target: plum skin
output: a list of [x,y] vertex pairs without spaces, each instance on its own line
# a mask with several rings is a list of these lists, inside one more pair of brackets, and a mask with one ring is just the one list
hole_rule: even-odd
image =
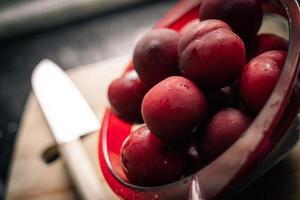
[[288,49],[288,41],[285,39],[276,35],[272,34],[264,33],[265,34],[260,34],[256,36],[253,40],[250,45],[250,51],[248,57],[248,58],[252,59],[252,58],[261,54],[268,51],[275,50],[287,51]]
[[142,100],[144,96],[150,87],[141,81],[137,74],[134,70],[130,70],[120,77],[116,79],[109,85],[108,92],[108,98],[112,108],[112,111],[118,116],[123,119],[127,121],[134,122],[142,122],[141,108]]
[[205,97],[193,82],[183,77],[177,76],[172,76],[162,81],[149,90],[144,97],[142,104],[142,116],[148,128],[162,140],[167,143],[175,145],[180,144],[184,144],[193,128],[206,117],[207,111],[207,103]]
[[240,95],[243,103],[247,111],[255,115],[260,111],[268,99],[272,92],[280,76],[281,70],[284,64],[286,56],[286,51],[268,51],[252,59],[245,67],[241,76],[240,83]]
[[154,186],[166,184],[177,180],[183,175],[184,169],[184,159],[183,154],[175,151],[161,142],[155,135],[151,133],[149,129],[144,125],[131,133],[124,142],[122,146],[121,153],[122,164],[124,171],[131,183],[144,186]]
[[251,123],[251,118],[247,114],[236,108],[226,108],[221,110],[214,115],[209,122],[201,141],[199,145],[199,149],[200,155],[208,161],[208,162],[213,160],[219,156],[235,142],[243,133],[248,127]]
[[222,28],[230,30],[232,29],[224,22],[220,20],[211,19],[209,20],[199,21],[196,23],[195,21],[191,26],[193,27],[191,27],[183,33],[181,38],[179,39],[178,46],[178,55],[180,56],[186,47],[194,40],[198,38],[207,33],[217,29]]
[[183,75],[197,83],[200,87],[209,88],[222,88],[232,83],[238,79],[245,65],[246,55],[245,47],[243,41],[234,33],[227,29],[221,28],[207,33],[192,41],[183,52],[180,58],[179,64],[179,68]]
[[232,29],[236,33],[246,42],[255,36],[261,25],[263,13],[261,4],[256,0],[205,0],[200,8],[200,14],[199,16],[200,20],[213,19],[219,19],[229,24]]
[[178,74],[178,68],[177,47],[179,39],[179,35],[176,31],[169,29],[156,29],[149,32],[140,39],[137,44],[134,50],[133,57],[133,63],[138,74],[142,81],[146,82],[145,83],[153,85],[166,78],[169,76]]

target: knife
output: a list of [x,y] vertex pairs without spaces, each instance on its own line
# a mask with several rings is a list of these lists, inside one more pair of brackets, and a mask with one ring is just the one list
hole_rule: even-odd
[[36,97],[52,131],[58,145],[59,151],[62,157],[77,189],[81,197],[88,200],[101,199],[105,199],[105,192],[99,178],[88,157],[80,141],[80,137],[86,134],[99,130],[100,125],[95,115],[78,90],[66,74],[56,64],[49,60],[42,60],[36,67],[33,72],[31,81],[33,90]]

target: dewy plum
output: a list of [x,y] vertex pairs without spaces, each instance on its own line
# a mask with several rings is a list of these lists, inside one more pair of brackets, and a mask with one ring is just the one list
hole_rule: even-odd
[[129,121],[142,121],[141,110],[141,106],[142,100],[144,96],[150,87],[141,81],[137,74],[134,70],[129,70],[131,71],[126,72],[123,76],[113,81],[110,85],[108,89],[108,98],[114,113],[123,119]]
[[177,180],[183,175],[184,169],[184,157],[182,153],[174,151],[164,144],[153,134],[150,131],[146,126],[143,126],[132,132],[124,142],[122,146],[121,152],[123,168],[129,180],[134,184],[145,186],[153,186],[166,184]]
[[182,36],[179,41],[178,46],[178,55],[180,56],[186,47],[194,40],[198,38],[207,33],[220,28],[224,28],[230,30],[232,29],[224,22],[220,20],[216,20],[212,19],[213,20],[205,20],[201,22],[198,21],[197,24],[195,21],[191,26],[193,27],[191,27],[182,34]]
[[253,114],[257,114],[262,108],[268,99],[272,92],[279,78],[286,56],[286,51],[268,51],[252,59],[245,67],[240,80],[240,93],[242,101],[248,112],[250,112]]
[[207,161],[211,161],[216,158],[220,155],[236,141],[243,133],[247,129],[251,122],[251,118],[246,114],[240,110],[235,108],[226,108],[221,110],[214,115],[209,122],[203,137],[200,143],[199,147],[201,156],[207,159]]
[[285,39],[276,35],[272,34],[264,33],[265,34],[260,34],[257,36],[255,38],[251,43],[248,57],[251,58],[252,58],[261,54],[268,51],[274,50],[278,50],[287,51],[288,49],[288,41]]
[[229,24],[235,33],[237,33],[243,40],[247,41],[254,37],[259,29],[261,25],[262,21],[262,8],[261,4],[256,0],[205,0],[200,8],[200,20],[211,19],[219,19]]
[[237,35],[228,29],[221,28],[209,32],[194,40],[185,48],[180,58],[179,68],[183,75],[197,83],[200,87],[217,88],[221,88],[231,84],[239,78],[245,64],[246,54],[244,43]]
[[167,29],[156,29],[149,32],[143,37],[139,40],[134,50],[133,58],[133,62],[134,66],[142,81],[149,84],[153,85],[166,78],[169,76],[178,74],[178,68],[177,47],[179,39],[179,34],[173,30]]
[[145,96],[142,103],[142,116],[148,128],[162,140],[170,144],[176,144],[180,143],[183,145],[192,130],[200,121],[204,119],[207,113],[207,103],[205,98],[202,93],[193,82],[183,77],[173,76],[162,81],[149,90]]

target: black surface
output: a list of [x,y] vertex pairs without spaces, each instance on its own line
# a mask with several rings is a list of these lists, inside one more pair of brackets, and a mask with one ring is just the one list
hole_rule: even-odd
[[120,10],[120,9],[74,23],[42,31],[17,38],[13,38],[5,41],[0,41],[0,195],[2,188],[1,180],[6,184],[9,162],[21,116],[26,100],[31,88],[30,83],[30,79],[31,73],[35,65],[43,58],[49,58],[65,69],[71,68],[131,53],[135,42],[139,36],[147,30],[156,21],[163,16],[166,11],[174,4],[174,1],[153,1],[155,2],[140,5]]

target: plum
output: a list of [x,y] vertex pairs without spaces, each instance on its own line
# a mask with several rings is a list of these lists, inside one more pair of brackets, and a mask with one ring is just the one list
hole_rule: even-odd
[[245,42],[249,40],[255,36],[261,25],[263,13],[261,4],[256,0],[205,0],[200,8],[200,20],[211,19],[219,19],[229,24],[235,33],[237,33]]
[[286,51],[268,51],[252,59],[246,66],[243,71],[240,81],[240,95],[243,103],[248,112],[253,114],[257,114],[262,108],[268,99],[272,92],[278,80],[283,66],[285,61],[286,55]]
[[191,28],[187,30],[181,35],[183,36],[179,39],[178,46],[178,55],[180,56],[186,47],[194,40],[209,32],[220,28],[224,28],[230,30],[232,29],[224,22],[220,20],[217,20],[213,19],[211,20],[206,20],[196,23],[194,23]]
[[146,82],[145,83],[153,85],[166,78],[169,76],[178,74],[178,65],[177,48],[179,39],[179,35],[176,31],[169,29],[156,29],[149,32],[143,37],[139,40],[134,50],[133,57],[133,63],[138,74],[142,81]]
[[193,129],[200,121],[204,120],[207,113],[207,102],[200,89],[191,81],[183,77],[177,76],[172,76],[160,82],[148,91],[143,100],[142,105],[142,116],[148,128],[162,140],[170,144],[184,144]]
[[110,85],[108,89],[108,98],[112,108],[112,111],[118,116],[124,120],[134,122],[138,122],[142,121],[141,110],[141,105],[143,97],[150,88],[149,86],[141,81],[137,74],[134,70],[130,70],[123,75],[119,78],[114,80]]
[[197,83],[200,87],[209,88],[222,88],[232,83],[238,79],[244,67],[246,58],[246,53],[244,43],[236,34],[229,30],[224,28],[220,28],[209,32],[192,41],[182,53],[179,63],[179,68],[183,75]]
[[216,113],[211,119],[208,124],[205,133],[200,141],[199,148],[200,155],[204,158],[209,162],[218,157],[238,139],[248,127],[251,123],[251,118],[247,114],[236,108],[225,108]]
[[131,183],[144,186],[154,186],[166,184],[177,180],[183,175],[184,169],[184,158],[183,153],[178,152],[168,146],[164,144],[144,125],[131,133],[124,142],[122,146],[121,153],[122,166],[127,177]]
[[250,51],[248,56],[251,60],[254,57],[259,55],[265,52],[273,50],[278,50],[287,51],[288,49],[288,42],[287,40],[283,38],[273,34],[269,34],[265,33],[266,34],[260,34],[257,36],[255,38],[251,43],[250,46]]

